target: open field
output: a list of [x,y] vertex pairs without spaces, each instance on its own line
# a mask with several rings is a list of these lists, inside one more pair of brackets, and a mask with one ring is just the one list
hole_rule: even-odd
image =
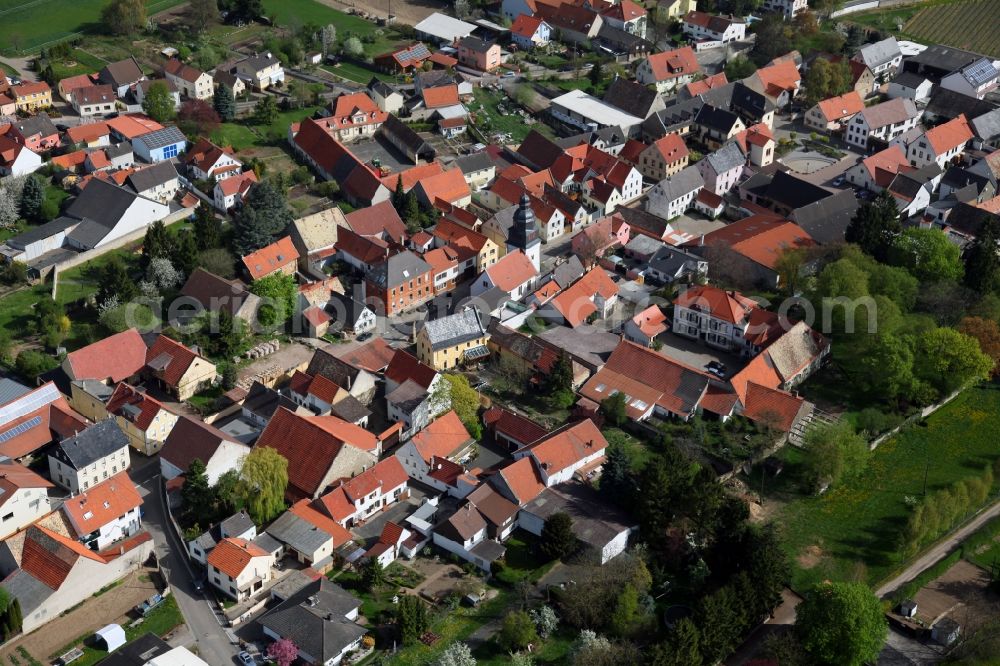
[[876,29],[885,32],[901,35],[900,26],[904,25],[914,16],[925,8],[953,3],[958,0],[926,0],[928,1],[902,5],[890,8],[881,8],[847,15],[838,19]]
[[805,496],[796,480],[807,452],[795,451],[787,456],[785,470],[777,480],[768,482],[766,497],[787,502],[779,511],[787,548],[794,562],[793,587],[801,590],[823,579],[842,580],[857,578],[872,582],[883,580],[903,563],[898,548],[899,534],[908,516],[907,497],[920,499],[926,475],[927,492],[933,491],[977,474],[1000,456],[994,433],[1000,428],[1000,386],[991,385],[970,389],[927,419],[926,427],[916,426],[881,445],[873,454],[865,472],[836,486],[819,497]]
[[[100,11],[106,2],[102,0],[0,0],[0,53],[7,55],[18,53],[32,52],[49,43],[57,41],[78,33],[90,31],[99,26]],[[183,3],[186,0],[147,0],[146,4],[149,15]]]
[[218,129],[213,132],[211,137],[213,141],[220,145],[230,146],[238,152],[257,146],[272,145],[285,141],[289,126],[313,115],[318,108],[310,106],[305,108],[279,112],[274,122],[267,126],[261,126],[246,122],[239,121],[221,124]]
[[1000,58],[1000,42],[997,38],[997,17],[1000,13],[1000,0],[964,0],[966,1],[925,7],[904,25],[903,32],[927,43],[939,43]]
[[336,76],[358,83],[365,84],[369,83],[373,77],[392,83],[398,82],[398,77],[378,71],[372,68],[354,63],[344,61],[334,65],[322,65],[321,68]]

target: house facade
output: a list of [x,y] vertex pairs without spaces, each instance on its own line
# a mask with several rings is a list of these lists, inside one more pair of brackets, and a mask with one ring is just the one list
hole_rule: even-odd
[[207,559],[207,581],[225,595],[239,602],[249,598],[260,592],[271,577],[271,569],[274,562],[273,556],[253,543],[243,539],[225,538],[212,550]]
[[59,443],[49,455],[49,466],[50,478],[57,484],[73,493],[85,491],[129,468],[130,464],[129,449],[129,441],[113,419],[106,419],[83,430]]

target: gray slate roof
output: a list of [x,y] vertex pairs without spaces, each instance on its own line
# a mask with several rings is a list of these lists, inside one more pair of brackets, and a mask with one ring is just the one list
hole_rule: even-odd
[[730,142],[704,158],[717,174],[723,173],[739,166],[745,163],[745,157],[735,142]]
[[2,586],[12,598],[16,598],[20,603],[23,612],[30,615],[48,599],[54,593],[52,589],[22,569],[17,569],[2,581]]
[[267,528],[266,532],[279,541],[300,552],[312,554],[332,539],[331,535],[323,531],[294,514],[286,511]]
[[0,378],[0,405],[6,404],[32,391],[31,388],[9,378]]
[[424,274],[431,270],[431,266],[420,257],[408,250],[390,257],[385,261],[373,268],[369,275],[369,279],[376,284],[385,288],[397,286],[408,280]]
[[38,134],[42,136],[50,136],[59,132],[47,114],[41,113],[40,114],[16,121],[14,125],[23,136],[28,137]]
[[130,57],[123,60],[108,64],[99,72],[99,78],[101,82],[118,86],[134,83],[143,77],[142,71],[134,57]]
[[64,440],[57,445],[54,455],[75,469],[79,470],[121,449],[129,447],[129,438],[122,432],[115,419],[109,418],[88,427],[74,436]]
[[883,40],[863,46],[859,51],[858,55],[864,64],[873,70],[879,66],[892,61],[896,57],[901,56],[901,52],[895,38],[891,36]]
[[135,172],[129,176],[126,182],[138,193],[143,192],[177,179],[178,174],[172,162],[168,160],[164,160]]
[[[665,193],[667,198],[672,201],[704,186],[704,180],[702,175],[697,166],[691,165],[670,177],[663,180],[658,185]],[[717,168],[713,162],[713,168],[716,168],[717,174],[727,170],[733,167],[727,167],[723,169]],[[744,161],[741,153],[739,163]]]
[[80,220],[64,216],[60,216],[42,225],[30,228],[24,232],[7,240],[6,244],[12,247],[23,251],[28,245],[53,236],[74,226],[80,224]]
[[424,329],[434,350],[450,347],[471,340],[486,336],[487,332],[481,321],[478,311],[473,308],[469,308],[455,314],[425,322]]
[[991,140],[1000,137],[1000,107],[974,118],[970,122],[971,126],[975,135],[984,140]]
[[186,138],[182,132],[176,126],[170,126],[138,136],[135,140],[140,141],[151,150],[164,147],[172,144],[186,142]]
[[320,664],[338,656],[366,633],[366,629],[347,619],[346,614],[359,607],[361,602],[325,577],[301,589],[258,620],[260,624],[281,637],[290,639],[304,652],[316,658]]
[[462,170],[463,174],[467,174],[487,170],[495,165],[488,152],[484,151],[468,155],[460,156],[455,160],[455,164]]
[[638,83],[622,78],[617,78],[608,88],[604,96],[603,101],[629,114],[645,119],[655,111],[663,108],[663,104],[656,91]]
[[681,273],[689,262],[693,262],[696,265],[702,258],[689,252],[664,244],[653,256],[648,263],[650,268],[670,276],[676,276]]

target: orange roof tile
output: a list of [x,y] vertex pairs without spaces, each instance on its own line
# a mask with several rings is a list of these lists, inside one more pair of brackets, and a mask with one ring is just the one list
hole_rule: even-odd
[[454,410],[450,410],[433,421],[425,428],[413,436],[411,440],[418,452],[425,461],[429,463],[435,456],[445,458],[454,453],[464,445],[472,440],[472,438]]
[[77,143],[90,142],[96,140],[101,137],[109,135],[110,131],[108,123],[101,121],[67,128],[66,134],[72,143]]
[[772,88],[780,90],[795,90],[801,81],[801,76],[794,62],[795,61],[785,60],[757,70],[755,75],[765,88]]
[[677,134],[668,134],[651,144],[667,164],[672,163],[688,157],[689,152],[682,137]]
[[[144,431],[149,428],[153,420],[160,411],[165,409],[162,403],[146,393],[139,391],[125,382],[120,382],[104,406],[108,413],[120,416],[125,415],[139,430]],[[139,412],[133,414],[125,409],[130,406]]]
[[957,147],[961,146],[974,137],[964,113],[952,119],[927,131],[924,135],[938,156]]
[[532,38],[543,21],[541,17],[525,14],[521,14],[516,17],[510,29],[511,33],[526,39]]
[[759,307],[756,302],[734,291],[726,291],[710,285],[701,285],[684,290],[674,301],[674,305],[697,309],[714,317],[733,324],[740,324],[745,321],[753,310]]
[[782,382],[781,378],[769,355],[764,352],[756,356],[745,367],[730,378],[730,383],[742,403],[746,403],[748,387],[751,383],[768,388],[778,388]]
[[646,336],[652,338],[667,330],[666,320],[666,316],[662,310],[656,305],[652,305],[634,316],[632,320]]
[[446,246],[441,248],[437,248],[424,253],[423,258],[427,263],[431,265],[433,274],[436,275],[458,266],[458,254],[453,248]]
[[502,468],[498,473],[513,494],[519,505],[523,506],[539,495],[546,487],[536,466],[534,459],[529,455]]
[[455,203],[470,196],[471,192],[460,168],[453,168],[436,175],[420,180],[417,185],[424,193],[427,201],[432,203],[438,200],[450,203]]
[[71,372],[71,380],[94,379],[100,381],[110,380],[114,382],[119,382],[137,374],[146,364],[147,347],[137,329],[133,328],[111,336],[70,353],[66,356]]
[[817,105],[827,122],[832,122],[852,116],[865,108],[864,103],[860,95],[857,91],[853,90],[842,95],[821,101]]
[[599,294],[606,299],[618,293],[618,288],[608,275],[606,271],[600,268],[594,268],[565,290],[552,299],[551,303],[571,327],[576,327],[597,311],[593,301],[595,295]]
[[67,513],[78,536],[88,535],[143,504],[143,500],[126,472],[122,472],[67,500],[63,503],[63,510]]
[[372,467],[342,484],[343,489],[350,501],[357,502],[379,489],[381,493],[386,494],[402,485],[407,484],[408,476],[399,459],[394,456],[390,456],[376,464]]
[[161,333],[146,353],[146,365],[151,367],[159,379],[169,386],[176,387],[194,362],[201,357],[191,349]]
[[507,254],[494,264],[486,269],[486,273],[495,286],[506,292],[511,292],[539,274],[532,262],[522,251],[518,250]]
[[352,539],[350,532],[316,508],[316,500],[301,499],[287,510],[291,513],[329,535],[333,542],[334,549],[339,548]]
[[410,379],[424,389],[429,389],[437,375],[437,371],[420,361],[414,356],[403,350],[396,350],[395,354],[385,371],[384,375],[386,379],[397,384],[402,384]]
[[607,448],[608,443],[594,422],[588,418],[575,423],[566,425],[555,431],[545,438],[520,450],[529,450],[540,466],[542,471],[548,476],[552,476],[594,455],[599,454]]
[[723,87],[729,83],[724,71],[717,74],[712,75],[700,80],[691,82],[684,87],[690,97],[695,97],[705,93],[713,89]]
[[458,86],[455,84],[439,86],[428,88],[422,88],[421,92],[424,102],[426,108],[431,109],[452,106],[459,104]]
[[694,52],[690,45],[680,48],[648,56],[648,61],[654,77],[658,82],[682,76],[692,76],[701,70]]
[[398,182],[401,178],[403,191],[407,192],[421,180],[441,173],[445,170],[437,160],[429,163],[414,166],[399,172],[391,174],[382,178],[381,182],[394,193]]
[[768,423],[784,432],[790,431],[805,402],[803,398],[795,396],[784,391],[749,382],[745,391],[743,415],[750,419],[755,421]]
[[250,563],[254,557],[266,557],[268,553],[248,540],[228,537],[221,540],[210,553],[207,559],[208,564],[233,579],[237,579]]
[[279,270],[290,263],[297,261],[299,254],[292,241],[290,236],[285,236],[269,245],[243,257],[242,261],[252,279],[256,280],[267,276]]

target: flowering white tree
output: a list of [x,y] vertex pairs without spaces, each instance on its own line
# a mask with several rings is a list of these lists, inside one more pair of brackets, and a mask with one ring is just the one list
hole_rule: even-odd
[[455,642],[446,648],[437,661],[435,666],[476,666],[477,661],[472,655],[471,650],[468,645],[462,642]]
[[543,639],[552,634],[558,626],[559,618],[553,609],[549,606],[542,606],[529,612],[532,620],[536,625],[539,634]]

